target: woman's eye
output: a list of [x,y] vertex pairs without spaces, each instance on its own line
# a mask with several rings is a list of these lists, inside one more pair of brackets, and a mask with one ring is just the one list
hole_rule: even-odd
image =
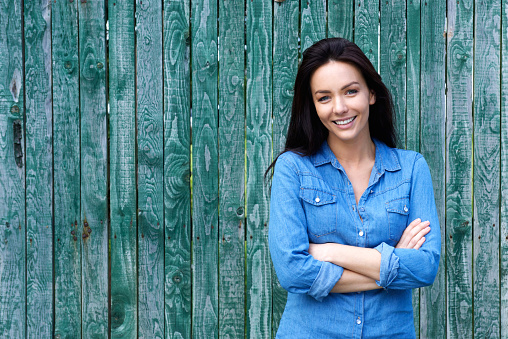
[[320,97],[318,100],[318,102],[322,102],[328,100],[329,98],[329,96],[322,96],[324,97]]
[[358,90],[354,89],[349,89],[351,90],[347,90],[346,94],[350,95],[358,93]]

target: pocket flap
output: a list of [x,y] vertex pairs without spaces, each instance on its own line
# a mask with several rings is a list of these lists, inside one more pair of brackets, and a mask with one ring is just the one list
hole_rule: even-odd
[[334,194],[324,191],[312,188],[301,187],[300,192],[300,198],[309,203],[313,205],[319,206],[336,202],[336,197]]
[[390,201],[386,203],[386,209],[388,212],[399,213],[397,214],[408,215],[409,213],[409,198],[407,197],[403,197],[405,198],[401,198]]

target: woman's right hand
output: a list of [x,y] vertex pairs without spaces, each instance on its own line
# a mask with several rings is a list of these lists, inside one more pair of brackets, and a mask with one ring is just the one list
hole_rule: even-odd
[[422,246],[425,241],[425,235],[430,232],[430,221],[426,221],[422,222],[419,218],[409,224],[404,231],[399,241],[395,247],[398,248],[414,249],[418,249]]

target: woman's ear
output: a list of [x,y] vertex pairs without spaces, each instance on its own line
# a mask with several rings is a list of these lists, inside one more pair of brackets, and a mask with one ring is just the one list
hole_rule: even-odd
[[376,96],[374,90],[370,90],[369,105],[373,105],[376,101]]

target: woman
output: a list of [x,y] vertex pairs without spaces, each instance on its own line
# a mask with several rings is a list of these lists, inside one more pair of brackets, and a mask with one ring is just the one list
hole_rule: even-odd
[[356,45],[344,39],[332,38],[319,41],[305,51],[296,77],[291,117],[284,151],[268,169],[274,168],[271,192],[269,243],[273,263],[281,285],[290,293],[276,338],[415,338],[411,294],[411,289],[432,284],[437,273],[440,254],[440,232],[429,169],[422,155],[415,152],[396,149],[391,96],[369,60]]

